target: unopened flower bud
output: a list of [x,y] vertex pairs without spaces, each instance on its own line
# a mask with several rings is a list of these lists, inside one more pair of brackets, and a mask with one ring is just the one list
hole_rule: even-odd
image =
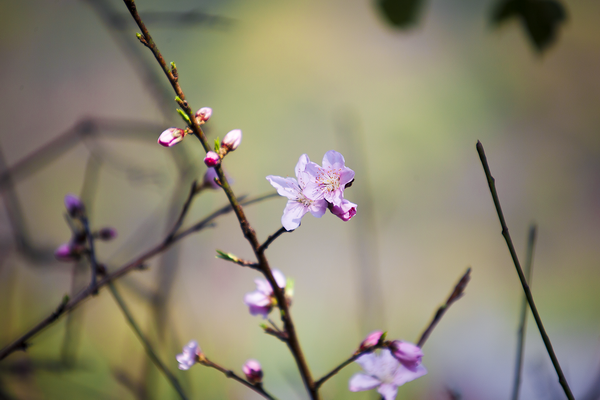
[[250,383],[255,384],[262,382],[263,372],[260,363],[256,360],[250,359],[245,362],[242,368],[243,372]]
[[183,140],[186,134],[184,130],[174,127],[172,127],[162,132],[158,139],[158,144],[159,144],[165,147],[171,147]]
[[335,215],[344,221],[349,221],[352,217],[356,215],[356,211],[357,205],[343,198],[339,207],[330,202],[328,205],[329,210]]
[[236,129],[227,133],[223,139],[221,145],[221,147],[225,148],[229,151],[233,151],[240,145],[242,138],[242,131],[238,129]]
[[68,213],[72,218],[76,218],[83,215],[85,210],[83,202],[76,196],[72,194],[67,194],[64,199],[64,203]]
[[183,347],[183,352],[175,357],[178,362],[180,370],[187,370],[189,369],[202,358],[204,358],[202,351],[198,345],[197,341],[193,340]]
[[54,254],[56,259],[66,262],[75,261],[76,259],[72,251],[70,244],[66,243],[61,245],[55,250]]
[[421,364],[423,353],[419,347],[411,343],[398,340],[394,340],[390,346],[390,350],[392,351],[392,355],[403,365],[410,370],[415,371],[417,367]]
[[375,331],[371,333],[361,342],[359,349],[359,351],[362,351],[374,346],[378,344],[383,335],[383,331]]
[[220,157],[217,153],[213,151],[209,151],[206,156],[204,160],[204,163],[209,167],[214,167],[220,163]]
[[114,239],[117,235],[117,231],[113,228],[107,227],[106,228],[102,228],[98,233],[98,238],[102,240],[106,241]]
[[195,116],[199,125],[201,125],[208,121],[212,114],[212,109],[208,107],[203,107],[196,112]]

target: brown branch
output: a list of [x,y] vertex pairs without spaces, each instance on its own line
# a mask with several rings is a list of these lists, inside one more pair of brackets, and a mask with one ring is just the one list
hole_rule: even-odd
[[329,379],[335,375],[341,370],[345,367],[353,362],[357,359],[364,354],[370,353],[379,348],[387,347],[383,344],[374,346],[373,346],[361,351],[359,351],[354,354],[349,358],[340,364],[331,371],[315,382],[315,387],[317,390],[321,386]]
[[256,384],[253,384],[246,380],[240,377],[232,371],[225,368],[211,361],[204,357],[202,361],[200,361],[201,364],[208,367],[213,368],[223,373],[226,377],[234,380],[244,385],[259,394],[265,398],[272,400],[276,400],[276,398],[272,396],[265,391],[260,383]]
[[270,235],[266,241],[258,248],[258,252],[263,253],[268,248],[271,243],[284,233],[288,232],[287,231],[283,226],[279,230],[272,235]]
[[418,347],[422,348],[431,333],[435,327],[441,319],[447,310],[450,306],[464,295],[464,291],[470,279],[471,268],[470,266],[458,282],[444,305],[443,305],[438,309],[429,325],[422,334],[417,344]]
[[[239,202],[232,190],[220,164],[215,168],[223,189],[240,224],[241,229],[245,237],[251,246],[258,260],[258,267],[273,288],[285,330],[289,337],[287,344],[295,360],[304,384],[312,400],[319,399],[311,373],[301,348],[295,328],[283,290],[278,286],[268,262],[263,252],[259,251],[261,247],[254,230],[249,223]],[[142,33],[137,36],[151,51],[167,77],[177,96],[176,100],[187,116],[188,124],[201,143],[207,153],[211,148],[192,111],[179,84],[177,79],[167,65],[140,16],[137,10],[134,0],[123,0]]]
[[171,241],[181,226],[185,217],[188,212],[195,195],[199,193],[201,187],[199,187],[196,180],[194,180],[191,186],[190,191],[175,224],[167,237],[166,241]]
[[[93,286],[89,286],[78,293],[69,301],[64,304],[62,302],[57,310],[53,312],[20,337],[0,350],[0,361],[16,350],[24,350],[28,345],[28,341],[34,336],[49,326],[65,313],[70,312],[78,306],[86,299],[101,288],[111,282],[125,275],[134,270],[143,268],[144,264],[147,260],[164,251],[180,240],[191,234],[211,226],[213,220],[220,216],[228,213],[232,211],[232,207],[229,204],[214,212],[186,230],[179,233],[169,242],[165,240],[136,258],[105,277]],[[247,201],[241,204],[248,205],[276,196],[276,193],[271,193]]]
[[517,255],[506,223],[504,217],[495,185],[495,180],[491,174],[483,146],[478,140],[476,147],[483,168],[502,229],[501,233],[505,240],[529,305],[546,348],[565,394],[569,400],[574,400],[574,397],[563,373],[558,360],[553,349],[549,336],[547,334],[536,306],[529,286],[524,274]]

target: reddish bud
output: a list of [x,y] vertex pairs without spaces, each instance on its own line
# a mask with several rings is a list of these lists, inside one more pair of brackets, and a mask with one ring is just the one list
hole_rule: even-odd
[[208,107],[203,107],[196,112],[195,116],[199,125],[201,125],[208,121],[212,114],[212,109]]
[[158,144],[159,144],[165,147],[171,147],[183,140],[186,134],[185,131],[179,128],[172,127],[162,132],[158,139]]
[[204,160],[204,163],[209,167],[214,167],[220,163],[220,157],[217,153],[213,151],[209,151],[206,156]]
[[371,333],[361,342],[359,349],[359,351],[362,351],[374,346],[378,344],[381,339],[383,335],[383,331],[375,331]]
[[255,384],[262,382],[263,372],[260,363],[256,360],[250,359],[243,365],[242,369],[247,379],[250,383]]

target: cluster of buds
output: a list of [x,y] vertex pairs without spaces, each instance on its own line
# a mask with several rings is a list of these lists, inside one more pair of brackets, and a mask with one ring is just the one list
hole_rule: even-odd
[[237,149],[241,142],[242,138],[242,130],[236,129],[227,133],[223,139],[220,144],[216,141],[214,151],[209,151],[204,159],[204,163],[209,167],[214,167],[219,164],[222,158],[228,153]]
[[[161,133],[158,139],[158,144],[159,144],[165,147],[171,147],[182,141],[185,137],[187,135],[192,132],[189,128],[183,129],[175,127],[170,127]],[[201,125],[208,121],[212,114],[212,109],[208,107],[203,107],[196,112],[195,117],[198,124]]]
[[[78,261],[86,251],[86,246],[87,236],[85,232],[81,227],[75,229],[70,241],[61,245],[55,250],[54,255],[57,260],[67,262]],[[67,194],[64,199],[64,203],[68,214],[72,221],[79,221],[85,217],[85,207],[82,201],[76,196],[72,194]],[[109,227],[105,227],[93,233],[94,237],[104,241],[111,240],[117,236],[117,231]]]

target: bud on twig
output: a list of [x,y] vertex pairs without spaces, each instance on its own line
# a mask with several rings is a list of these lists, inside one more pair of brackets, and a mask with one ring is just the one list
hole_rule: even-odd
[[228,151],[234,151],[240,145],[242,138],[242,130],[236,129],[227,133],[223,139],[222,144],[221,142],[221,147],[225,148]]
[[64,199],[64,203],[68,213],[70,217],[74,218],[78,218],[84,215],[85,210],[83,202],[76,196],[72,194],[67,194]]
[[172,127],[162,132],[158,139],[158,144],[159,144],[165,147],[171,147],[183,140],[186,134],[184,130],[174,127]]
[[206,156],[204,160],[204,163],[209,167],[214,167],[220,163],[220,155],[213,151],[209,151]]
[[209,120],[212,114],[212,109],[208,107],[204,107],[200,109],[196,112],[195,116],[199,125],[203,124]]
[[256,360],[250,359],[243,365],[242,369],[248,381],[253,384],[257,384],[262,382],[263,372],[260,363]]

